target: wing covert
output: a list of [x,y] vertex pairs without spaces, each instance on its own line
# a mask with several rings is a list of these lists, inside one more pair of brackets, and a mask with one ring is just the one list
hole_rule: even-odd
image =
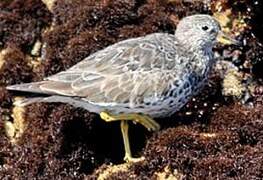
[[[174,47],[174,38],[172,35],[157,33],[143,37],[125,40],[108,47],[91,55],[69,69],[49,77],[44,85],[41,85],[41,89],[59,94],[59,88],[64,87],[61,91],[63,95],[78,96],[95,103],[139,103],[146,97],[156,96],[162,93],[168,85],[169,79],[163,79],[164,74],[174,70],[174,66],[176,53]],[[61,85],[56,87],[56,82]],[[159,38],[165,38],[165,41]]]

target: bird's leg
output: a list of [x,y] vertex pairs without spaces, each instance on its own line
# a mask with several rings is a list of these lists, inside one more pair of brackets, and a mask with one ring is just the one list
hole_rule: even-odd
[[125,155],[124,160],[127,162],[138,162],[144,160],[144,157],[137,158],[133,158],[131,153],[129,139],[128,131],[129,127],[128,122],[124,120],[122,120],[121,123],[121,128],[123,139],[125,150]]
[[150,130],[155,131],[159,130],[160,128],[159,124],[152,119],[148,116],[134,113],[126,114],[113,115],[107,112],[101,112],[100,115],[101,118],[107,122],[117,121],[121,121],[121,129],[124,143],[125,149],[125,155],[124,160],[130,162],[137,162],[142,160],[145,158],[133,158],[131,154],[130,146],[129,142],[128,127],[129,129],[128,122],[129,120],[140,123],[141,124],[147,128],[150,132]]
[[160,127],[158,123],[148,116],[146,115],[136,113],[132,113],[124,114],[113,115],[108,112],[102,112],[101,111],[100,116],[104,121],[109,122],[115,121],[119,121],[123,120],[128,121],[130,120],[140,124],[144,126],[147,130],[152,131],[156,131],[160,129]]

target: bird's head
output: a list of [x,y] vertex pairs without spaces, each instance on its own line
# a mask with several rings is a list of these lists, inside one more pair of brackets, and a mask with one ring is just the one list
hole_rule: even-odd
[[196,15],[188,16],[182,19],[179,23],[175,32],[175,35],[178,40],[182,43],[190,48],[205,48],[212,49],[213,45],[218,41],[224,43],[236,44],[238,43],[236,40],[232,39],[228,36],[225,35],[221,30],[220,24],[213,17],[209,15],[205,15],[199,14],[200,15]]

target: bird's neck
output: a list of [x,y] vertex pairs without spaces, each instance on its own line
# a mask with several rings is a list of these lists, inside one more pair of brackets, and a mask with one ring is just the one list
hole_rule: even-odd
[[190,63],[192,64],[193,70],[194,71],[201,76],[206,77],[207,75],[210,71],[211,70],[214,63],[215,62],[213,54],[211,47],[210,49],[201,50],[197,51],[194,51],[193,54],[194,58],[193,59]]
[[186,42],[181,42],[180,44],[186,49],[190,52],[195,53],[195,52],[202,53],[208,53],[212,52],[212,45],[210,44],[204,44],[204,42],[202,41],[198,42],[200,41],[194,41],[190,42],[188,41]]

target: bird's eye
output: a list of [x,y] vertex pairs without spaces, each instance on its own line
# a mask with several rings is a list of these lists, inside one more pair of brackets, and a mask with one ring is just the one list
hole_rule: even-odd
[[202,26],[202,30],[207,31],[209,29],[208,26]]

